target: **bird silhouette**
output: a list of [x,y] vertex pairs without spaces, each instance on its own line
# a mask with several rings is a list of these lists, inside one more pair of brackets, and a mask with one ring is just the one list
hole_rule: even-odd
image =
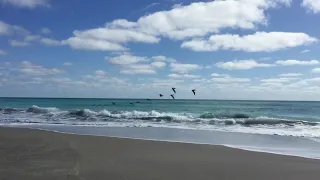
[[174,99],[175,99],[174,95],[169,95]]
[[175,89],[177,88],[172,88],[173,91],[176,95],[176,93]]
[[115,102],[112,102],[113,105],[115,105]]
[[163,97],[163,95],[161,94],[158,95],[161,97]]
[[193,89],[192,91],[194,95],[196,95],[195,91],[197,90]]

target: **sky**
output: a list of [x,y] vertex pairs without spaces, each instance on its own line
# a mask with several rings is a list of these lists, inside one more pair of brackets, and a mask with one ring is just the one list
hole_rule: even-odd
[[[170,98],[171,86],[177,89],[176,98],[185,99],[287,100],[320,100],[320,56],[319,52],[320,26],[320,0],[206,0],[202,1],[186,0],[141,0],[137,1],[127,0],[95,0],[91,1],[75,0],[0,0],[0,97],[72,97],[95,98],[158,98],[159,93],[165,94],[165,98]],[[192,94],[191,89],[196,89],[197,95]]]

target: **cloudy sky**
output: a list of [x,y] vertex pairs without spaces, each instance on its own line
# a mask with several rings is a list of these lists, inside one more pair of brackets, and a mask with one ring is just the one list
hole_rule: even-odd
[[[177,98],[222,99],[302,100],[320,100],[320,55],[319,51],[320,27],[320,0],[218,0],[214,1],[170,0],[141,0],[137,1],[127,0],[95,0],[91,1],[67,0],[0,0],[0,96],[55,97],[158,98],[158,93],[164,93],[168,99],[171,87],[177,87]],[[191,92],[194,87],[198,93],[195,98]]]

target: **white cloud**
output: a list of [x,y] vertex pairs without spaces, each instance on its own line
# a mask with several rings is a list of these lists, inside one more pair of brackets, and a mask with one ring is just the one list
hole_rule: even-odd
[[63,65],[66,66],[72,66],[74,64],[70,62],[64,62]]
[[196,2],[186,6],[180,6],[168,11],[161,11],[142,17],[137,21],[137,25],[140,30],[148,33],[168,37],[172,39],[181,39],[198,36],[203,36],[209,33],[216,32],[224,28],[232,27],[231,28],[253,29],[259,24],[265,24],[267,20],[265,14],[265,10],[272,7],[283,4],[288,3],[288,1],[266,0],[253,1],[245,0],[215,0],[217,1],[205,2]]
[[229,77],[229,75],[227,74],[222,74],[214,73],[210,75],[213,77]]
[[0,21],[0,36],[3,35],[24,35],[24,36],[29,34],[29,31],[22,27],[15,25],[11,25],[6,23],[2,21]]
[[48,28],[44,28],[46,27],[42,28],[41,28],[40,32],[43,34],[50,34],[51,32],[52,31]]
[[320,73],[320,68],[315,68],[310,71],[313,73]]
[[147,62],[150,60],[146,57],[134,56],[135,55],[127,54],[123,54],[118,56],[112,57],[105,57],[105,59],[109,59],[109,60],[112,64],[125,65],[134,64],[142,62]]
[[216,51],[221,49],[224,50],[245,51],[248,52],[271,52],[287,48],[300,46],[305,45],[318,41],[317,39],[308,35],[304,33],[280,32],[257,32],[251,35],[241,36],[233,34],[217,35],[212,35],[208,40],[200,39],[195,39],[190,41],[186,41],[182,43],[181,47],[190,49],[196,51]]
[[38,6],[44,6],[49,7],[48,0],[0,0],[1,3],[5,4],[9,4],[17,7],[24,8],[28,8],[32,9]]
[[232,70],[246,70],[261,67],[270,67],[275,66],[271,64],[259,63],[254,60],[234,60],[236,61],[223,62],[219,62],[215,65],[218,67],[223,69]]
[[14,40],[9,40],[9,44],[12,46],[17,47],[23,47],[31,45],[27,42]]
[[172,7],[172,9],[180,8],[183,7],[183,4],[181,3],[177,4],[174,4]]
[[171,71],[181,73],[189,73],[187,72],[192,71],[202,69],[202,67],[196,64],[186,64],[176,63],[172,63],[170,64],[171,70]]
[[101,70],[96,70],[95,73],[97,76],[106,76],[107,74],[105,71]]
[[166,63],[164,62],[155,62],[151,63],[151,65],[157,68],[162,68],[166,66]]
[[8,35],[10,32],[10,26],[7,24],[1,21],[0,22],[0,35]]
[[294,77],[301,76],[304,74],[298,73],[288,73],[284,74],[280,74],[279,76],[282,77]]
[[120,73],[125,74],[156,74],[156,72],[153,66],[146,64],[132,64],[124,66],[122,70],[120,70]]
[[62,44],[71,46],[74,49],[90,50],[101,51],[125,51],[128,49],[123,46],[119,44],[110,42],[105,40],[97,39],[88,39],[76,37],[72,37],[70,38],[62,41]]
[[311,51],[307,49],[308,50],[304,50],[299,53],[307,53]]
[[189,78],[192,79],[199,78],[202,76],[197,75],[183,74],[169,74],[168,77],[171,78],[177,79],[180,78]]
[[81,31],[77,30],[73,31],[73,36],[63,41],[65,45],[69,45],[73,48],[78,49],[91,50],[114,51],[114,50],[123,51],[128,50],[123,45],[130,42],[153,43],[158,43],[161,37],[167,37],[171,39],[183,39],[193,37],[205,36],[209,33],[217,32],[222,29],[226,28],[243,29],[254,29],[257,25],[266,24],[267,20],[265,12],[267,9],[290,4],[288,0],[260,0],[256,1],[242,0],[218,0],[209,2],[195,2],[185,6],[177,7],[167,11],[160,11],[141,17],[135,22],[131,22],[125,19],[117,19],[108,23],[103,27],[85,30]]
[[295,60],[278,60],[277,62],[276,60],[276,64],[282,65],[284,66],[299,65],[316,65],[320,63],[318,60],[303,61]]
[[5,50],[1,50],[0,48],[0,55],[7,55],[7,52]]
[[19,71],[24,74],[29,75],[56,75],[66,73],[64,72],[66,71],[55,68],[49,69],[51,68],[46,68],[42,66],[33,64],[31,62],[27,61],[23,61],[21,64],[21,67]]
[[125,29],[111,29],[107,27],[106,28],[88,29],[90,30],[82,31],[75,31],[73,32],[75,36],[76,37],[86,39],[90,39],[95,40],[93,39],[103,40],[115,43],[137,42],[150,43],[157,43],[161,40],[159,39],[154,36],[131,30]]
[[167,56],[154,56],[150,58],[155,61],[164,61],[172,63],[177,62],[175,59],[166,57]]
[[[75,49],[93,50],[108,51],[123,51],[128,50],[122,44],[129,42],[155,43],[159,43],[160,39],[154,36],[139,32],[135,30],[127,29],[118,29],[120,28],[115,29],[111,28],[111,25],[107,25],[107,26],[103,28],[91,29],[83,31],[79,31],[77,30],[73,32],[74,36],[67,39],[68,40],[61,41],[65,44],[69,45]],[[121,25],[125,24],[122,21]],[[126,25],[128,26],[129,21]],[[120,21],[115,21],[118,23]]]
[[261,82],[268,83],[285,83],[290,82],[294,80],[297,80],[297,78],[271,78],[267,79],[264,79],[260,80]]
[[47,38],[43,38],[42,37],[41,42],[49,46],[57,46],[61,45],[61,42],[53,39]]
[[303,0],[303,3],[302,1],[301,6],[305,7],[305,8],[314,13],[319,13],[320,11],[320,1],[318,0]]
[[218,83],[238,83],[248,82],[252,81],[248,78],[242,78],[226,77],[221,77],[217,78],[212,78],[212,81]]
[[38,35],[27,35],[24,39],[24,40],[29,42],[32,41],[37,41],[42,37]]

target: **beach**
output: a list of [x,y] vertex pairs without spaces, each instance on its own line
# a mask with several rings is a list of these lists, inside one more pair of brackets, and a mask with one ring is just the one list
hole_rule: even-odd
[[288,179],[292,180],[309,179],[307,180],[319,179],[320,175],[320,161],[306,158],[278,155],[259,152],[254,152],[214,145],[204,145],[185,143],[162,142],[109,137],[105,137],[65,134],[32,129],[16,128],[8,128],[2,127],[0,130],[0,179],[22,179],[26,180],[45,179],[82,179],[93,180],[97,179],[128,180],[147,180],[154,179],[161,180],[182,179],[186,180],[197,179],[241,179],[246,180],[257,179],[261,180],[278,179]]

